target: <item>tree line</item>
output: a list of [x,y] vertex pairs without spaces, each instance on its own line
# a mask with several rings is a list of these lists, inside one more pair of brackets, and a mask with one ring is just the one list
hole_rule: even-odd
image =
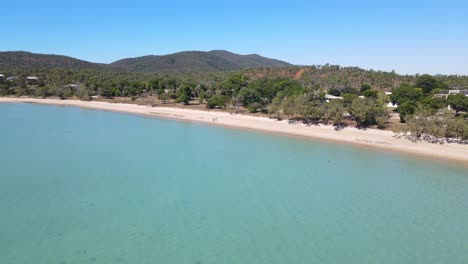
[[[418,137],[425,135],[440,137],[454,137],[466,139],[468,132],[467,123],[465,119],[468,106],[467,97],[462,94],[443,96],[439,96],[441,91],[448,89],[447,83],[441,79],[428,75],[417,76],[412,82],[402,83],[392,90],[392,96],[388,96],[378,87],[365,83],[358,88],[347,86],[326,87],[323,82],[307,81],[307,77],[273,75],[252,75],[253,70],[246,71],[189,75],[166,75],[135,73],[123,73],[83,70],[48,70],[44,69],[31,72],[24,71],[6,72],[19,77],[12,81],[0,81],[0,95],[33,96],[44,98],[54,96],[64,99],[74,97],[84,100],[91,100],[92,95],[110,99],[116,97],[128,97],[134,100],[147,98],[148,104],[154,105],[158,103],[175,102],[187,105],[195,101],[199,104],[204,104],[208,109],[218,108],[223,109],[230,107],[238,111],[242,109],[252,113],[260,112],[279,119],[287,119],[311,123],[321,123],[342,126],[354,121],[357,127],[365,127],[374,126],[380,128],[385,128],[392,112],[385,106],[390,102],[399,105],[395,111],[399,113],[403,129]],[[30,75],[38,76],[40,80],[37,85],[27,85],[24,81],[24,77]],[[327,72],[340,72],[340,70],[327,65],[323,70]],[[328,99],[325,94],[343,97],[341,99]],[[449,104],[454,111],[444,110]],[[352,68],[345,71],[360,71]],[[286,71],[290,75],[295,71]],[[267,69],[256,69],[260,72]],[[312,67],[309,71],[317,71]],[[444,129],[435,129],[439,126]],[[303,74],[308,74],[306,69]]]

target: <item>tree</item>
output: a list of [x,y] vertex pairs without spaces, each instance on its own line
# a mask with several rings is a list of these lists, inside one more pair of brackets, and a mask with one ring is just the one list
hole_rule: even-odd
[[351,94],[345,93],[347,94],[343,94],[343,103],[345,107],[349,107],[353,101],[357,98],[359,97],[355,94]]
[[385,128],[386,124],[390,117],[390,114],[386,107],[384,106],[385,107],[380,107],[380,109],[377,109],[376,115],[375,116],[375,120],[378,128],[382,129]]
[[206,108],[212,109],[216,107],[223,108],[225,108],[227,105],[230,99],[229,97],[220,95],[215,95],[213,96],[207,100]]
[[378,92],[376,90],[368,89],[369,90],[365,90],[363,93],[363,95],[367,98],[375,98],[373,99],[377,98]]
[[0,96],[2,96],[9,95],[11,92],[8,85],[2,85],[4,84],[0,85]]
[[299,104],[298,105],[298,101],[304,99],[302,98],[298,99],[298,97],[290,96],[285,96],[282,101],[280,106],[284,114],[285,114],[291,118],[301,114],[303,113],[302,109],[299,109],[300,106],[302,108],[303,105]]
[[192,94],[192,89],[187,85],[183,85],[178,91],[178,97],[177,102],[182,103],[184,103],[184,105],[188,105]]
[[363,93],[369,90],[371,90],[372,86],[371,88],[371,85],[364,83],[366,84],[362,84],[360,88],[360,93],[363,94],[365,94]]
[[297,109],[302,112],[300,112],[304,117],[310,120],[317,121],[321,120],[322,119],[326,119],[327,109],[326,105],[328,103],[315,99],[312,100],[305,103],[298,101],[298,104],[296,108]]
[[447,99],[439,97],[428,96],[426,97],[425,97],[419,102],[423,105],[433,110],[434,112],[440,109],[447,107],[448,104]]
[[78,87],[77,95],[80,100],[85,101],[90,101],[91,99],[91,97],[87,88],[84,84],[80,84],[79,89]]
[[236,96],[239,91],[248,84],[246,78],[240,74],[234,74],[226,81],[222,88],[222,94],[230,97],[235,96]]
[[341,92],[343,94],[358,94],[358,91],[356,89],[349,87],[344,88]]
[[48,90],[48,87],[46,86],[40,86],[42,87],[37,87],[35,91],[35,95],[38,97],[40,97],[44,99],[48,97],[49,95],[50,97],[50,94]]
[[167,100],[171,99],[171,97],[169,93],[161,93],[163,94],[158,94],[158,99],[162,101],[162,103],[166,103]]
[[438,84],[437,80],[432,76],[427,74],[425,74],[418,77],[415,83],[415,86],[422,89],[424,94],[429,94],[433,89],[437,88]]
[[342,122],[344,109],[343,102],[344,101],[336,99],[338,100],[331,100],[327,105],[327,116],[330,121],[331,119],[332,124],[336,126],[336,125],[340,125]]
[[395,89],[394,89],[390,98],[393,104],[397,104],[400,105],[408,101],[416,102],[417,101],[421,98],[422,98],[423,94],[419,90],[414,87],[410,86],[401,86]]
[[236,102],[240,103],[242,106],[246,107],[253,103],[259,103],[261,102],[260,98],[260,94],[255,90],[250,87],[243,87],[239,92],[237,95],[236,100]]
[[415,110],[414,114],[409,115],[407,119],[406,120],[406,124],[408,129],[411,133],[414,136],[418,138],[425,134],[430,130],[431,122],[431,112],[428,108],[420,106],[417,110]]
[[373,106],[372,108],[373,101],[372,103],[370,99],[360,98],[355,98],[349,107],[348,111],[351,116],[353,117],[356,122],[358,127],[361,127],[368,124],[372,116]]
[[458,113],[460,112],[464,112],[468,111],[468,97],[463,94],[464,93],[458,93],[460,94],[450,95],[448,96],[447,101],[448,103],[451,107],[454,110]]
[[416,109],[416,105],[415,103],[411,101],[407,101],[400,105],[399,105],[397,109],[400,116],[400,121],[402,122],[406,122],[406,116],[414,113]]
[[285,97],[283,92],[279,92],[268,107],[268,112],[270,116],[275,114],[277,119],[282,119],[282,116],[283,112],[281,108],[282,101],[284,97]]
[[109,99],[113,97],[115,95],[114,90],[113,88],[109,86],[105,86],[101,91],[101,96],[105,97],[105,98]]
[[335,96],[339,96],[341,95],[341,91],[337,89],[333,88],[329,90],[328,93],[329,94]]

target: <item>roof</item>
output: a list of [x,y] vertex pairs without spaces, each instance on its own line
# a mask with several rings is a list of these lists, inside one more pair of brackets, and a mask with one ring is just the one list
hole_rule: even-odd
[[32,76],[29,76],[25,78],[28,80],[37,80],[40,78]]
[[468,94],[468,90],[451,90],[450,89],[449,94],[463,94],[467,95]]
[[343,97],[336,96],[328,94],[326,94],[325,97],[327,99],[343,99]]

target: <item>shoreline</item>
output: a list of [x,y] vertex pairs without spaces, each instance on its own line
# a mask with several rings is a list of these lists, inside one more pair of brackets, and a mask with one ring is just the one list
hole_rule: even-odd
[[197,110],[159,106],[154,107],[120,103],[113,103],[94,101],[24,98],[0,97],[0,103],[33,103],[69,106],[134,114],[142,115],[152,117],[173,119],[197,122],[213,125],[272,133],[323,141],[329,141],[357,145],[370,148],[415,155],[430,158],[435,158],[445,160],[462,162],[468,166],[468,146],[454,143],[447,143],[442,145],[425,142],[423,141],[415,143],[403,138],[397,138],[395,132],[372,129],[360,129],[347,127],[337,132],[332,125],[321,125],[289,124],[287,120],[280,121],[264,117],[257,117],[248,115],[236,114],[232,114],[225,112]]

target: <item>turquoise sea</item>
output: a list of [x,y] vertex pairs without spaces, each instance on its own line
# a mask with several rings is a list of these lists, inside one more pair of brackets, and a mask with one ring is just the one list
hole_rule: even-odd
[[371,263],[390,264],[468,263],[468,170],[466,166],[337,144],[317,142],[178,121],[154,119],[124,114],[67,107],[26,104],[0,104],[0,264],[144,263],[207,264],[232,263],[240,264]]

